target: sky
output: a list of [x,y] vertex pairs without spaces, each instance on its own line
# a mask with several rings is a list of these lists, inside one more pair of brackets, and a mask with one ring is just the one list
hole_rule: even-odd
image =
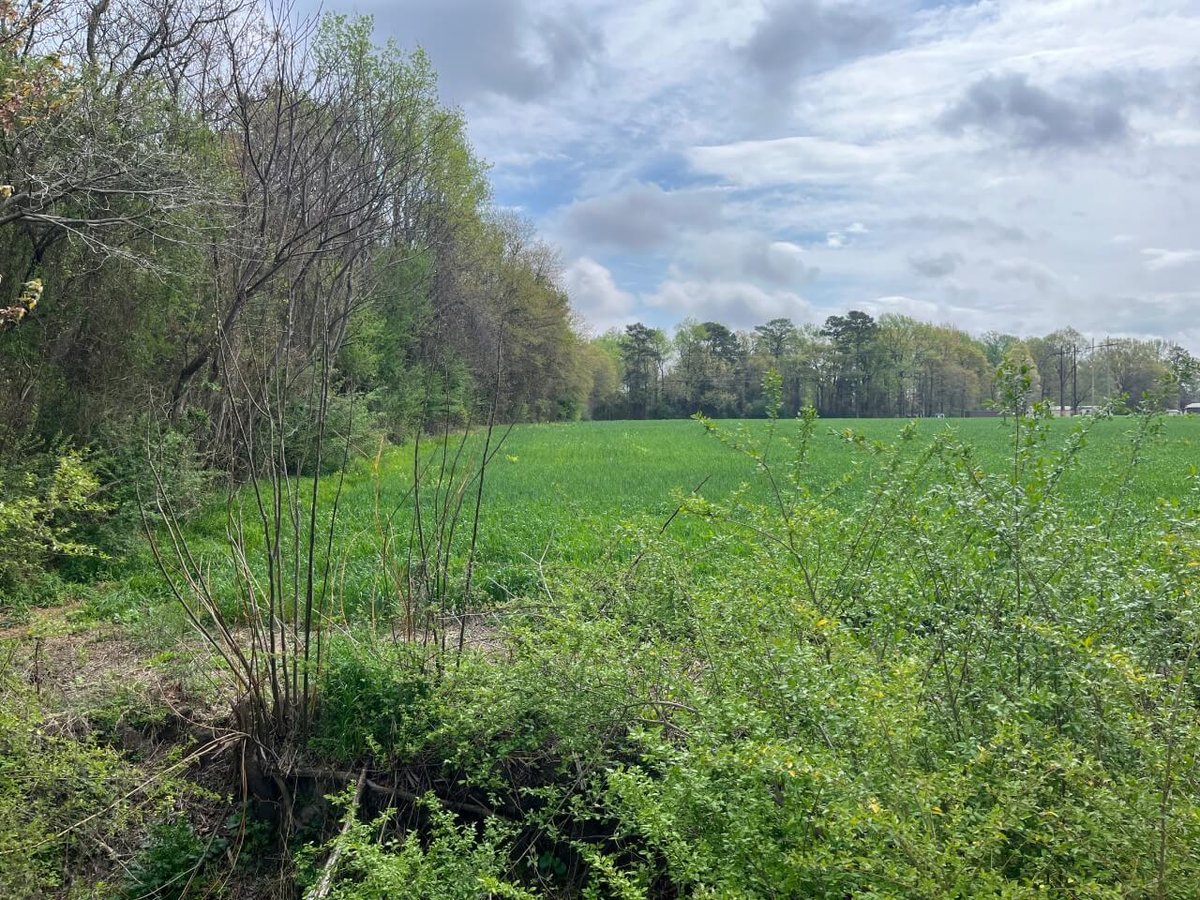
[[1070,325],[1090,335],[1162,336],[1200,352],[1200,0],[1051,0],[939,3],[916,0],[575,0],[332,0],[337,7],[374,16],[378,34],[427,50],[439,75],[443,99],[465,111],[474,148],[490,164],[495,203],[522,212],[561,253],[564,283],[577,311],[594,333],[636,321],[669,328],[686,316],[746,329],[775,317],[815,323],[850,309],[900,313],[965,329],[1033,335]]

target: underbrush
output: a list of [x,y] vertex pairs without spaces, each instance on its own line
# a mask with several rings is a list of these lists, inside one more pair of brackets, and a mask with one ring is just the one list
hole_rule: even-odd
[[153,565],[141,542],[144,512],[153,512],[153,497],[182,515],[192,515],[205,501],[214,475],[203,466],[192,439],[180,431],[152,429],[142,419],[105,430],[94,446],[76,446],[62,439],[47,440],[32,434],[12,433],[0,427],[0,621],[22,621],[31,609],[76,600],[92,601],[100,594],[93,586],[114,579],[131,584],[137,593],[137,606],[145,607],[154,595],[165,596],[160,578],[146,578]]
[[170,875],[162,875],[164,856],[175,858],[177,850],[164,849],[169,830],[190,829],[183,811],[205,796],[180,776],[186,766],[185,753],[177,749],[151,764],[135,765],[118,749],[100,742],[90,732],[72,733],[66,726],[79,723],[77,718],[45,713],[33,689],[0,672],[0,894],[10,898],[148,896],[170,896],[153,891],[180,876],[188,877],[191,867],[173,867]]
[[17,618],[31,607],[55,602],[64,592],[65,583],[59,572],[51,568],[52,563],[72,560],[101,558],[104,552],[80,536],[87,523],[105,512],[105,505],[96,497],[101,483],[82,452],[62,445],[43,450],[24,440],[10,453],[0,458],[0,618]]
[[[352,823],[324,849],[340,854],[341,876],[325,896],[332,900],[472,900],[483,897],[511,900],[532,900],[537,896],[504,878],[508,865],[507,851],[514,829],[509,825],[493,820],[479,834],[474,827],[462,825],[431,796],[420,803],[430,814],[425,836],[412,831],[402,838],[379,840],[379,833],[389,833],[391,814],[386,813],[372,823]],[[311,846],[299,858],[300,882],[312,885],[318,880],[320,868]],[[353,817],[353,798],[349,793],[341,799]]]
[[[883,441],[846,428],[839,437],[849,462],[833,477],[811,463],[821,424],[812,415],[751,430],[702,422],[745,470],[745,485],[728,492],[680,491],[658,523],[625,522],[586,568],[529,556],[499,591],[469,580],[453,564],[472,529],[449,516],[426,523],[424,556],[358,533],[368,551],[327,558],[303,526],[287,532],[272,566],[289,577],[266,593],[248,560],[272,545],[247,533],[234,546],[247,560],[222,583],[203,565],[189,571],[202,591],[196,622],[243,686],[232,696],[245,742],[234,762],[281,862],[311,896],[349,899],[386,897],[1195,897],[1200,879],[1200,692],[1195,673],[1200,637],[1200,485],[1193,471],[1176,496],[1150,504],[1132,487],[1161,426],[1153,416],[1134,420],[1117,467],[1095,465],[1090,444],[1103,419],[1063,427],[1027,403],[1025,374],[1008,372],[1007,456],[984,455],[950,429],[930,435],[913,426]],[[142,869],[170,885],[172,872],[197,872],[210,888],[226,863],[207,848],[227,837],[166,818],[157,832],[141,821],[159,863]],[[339,601],[341,571],[353,564],[374,569],[390,600],[359,607]],[[430,488],[446,507],[471,493],[459,484]],[[1074,487],[1090,471],[1091,502],[1081,503]],[[313,496],[329,507],[339,495],[323,484]],[[415,542],[421,538],[379,528],[374,534]],[[312,585],[312,631],[301,601]]]

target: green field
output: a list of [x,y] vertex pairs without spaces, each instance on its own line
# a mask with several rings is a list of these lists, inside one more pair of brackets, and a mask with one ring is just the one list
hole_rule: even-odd
[[[540,561],[546,566],[591,566],[604,559],[625,559],[637,550],[630,536],[656,534],[686,496],[701,484],[701,496],[717,502],[743,486],[748,500],[766,500],[766,485],[749,458],[721,442],[693,420],[520,424],[507,433],[486,472],[478,535],[476,592],[500,599],[530,590]],[[1081,510],[1103,515],[1105,499],[1120,489],[1149,510],[1159,498],[1179,498],[1185,489],[1189,466],[1200,463],[1200,419],[1163,418],[1131,464],[1137,419],[1117,418],[1094,422],[1054,420],[1043,452],[1053,455],[1079,426],[1090,429],[1076,465],[1063,478],[1062,493]],[[378,558],[381,528],[390,521],[396,554],[403,558],[412,520],[413,447],[386,448],[378,457],[353,460],[343,482],[328,476],[320,487],[326,511],[340,490],[334,544],[338,602],[348,610],[375,608],[392,592]],[[849,432],[883,443],[894,442],[908,421],[882,419],[817,420],[805,473],[806,482],[818,492],[860,465],[864,475],[828,499],[832,506],[850,514],[870,478],[870,454],[846,439]],[[1012,426],[997,418],[917,421],[914,450],[947,433],[974,447],[979,464],[991,472],[1006,472],[1011,454]],[[228,562],[226,505],[219,503],[186,525],[195,552],[212,564],[218,579]],[[673,518],[665,541],[683,554],[701,548],[715,536],[711,524],[686,514]],[[143,557],[119,602],[144,607],[143,592],[165,600],[162,583]],[[422,502],[428,520],[443,444],[427,439],[419,448],[426,483]],[[467,552],[474,484],[468,489],[452,552],[458,569]],[[475,433],[463,444],[454,485],[478,466],[484,435]],[[754,441],[765,439],[769,425],[765,419],[717,423],[727,435],[742,430]],[[250,548],[260,548],[249,492],[243,488]],[[777,424],[779,436],[797,436],[800,424],[787,420]],[[460,437],[451,437],[444,457],[448,469],[459,449]],[[778,463],[787,451],[778,441],[771,455]],[[936,463],[929,464],[929,478],[937,478]],[[722,552],[738,552],[727,542]]]
[[[620,526],[648,526],[664,521],[676,507],[680,496],[703,482],[702,494],[716,500],[749,481],[754,494],[763,489],[748,458],[723,445],[694,420],[599,422],[518,426],[511,432],[487,473],[482,530],[486,560],[514,562],[526,554],[539,555],[549,546],[548,558],[583,563],[603,553]],[[1162,421],[1162,433],[1150,441],[1133,472],[1132,491],[1152,505],[1157,497],[1177,497],[1184,489],[1189,465],[1200,464],[1200,419],[1169,418]],[[1119,483],[1130,459],[1135,420],[1118,418],[1094,423],[1076,470],[1067,475],[1063,489],[1081,504],[1093,503]],[[878,441],[894,441],[907,423],[903,420],[819,420],[807,470],[814,488],[835,480],[862,458],[842,436],[848,429]],[[949,431],[975,447],[983,467],[1002,471],[1010,454],[1011,426],[998,419],[924,420],[917,423],[919,442]],[[385,504],[399,505],[412,481],[412,450],[389,450],[381,470]],[[345,497],[345,513],[365,527],[374,489],[368,464],[353,468]],[[765,420],[719,422],[726,431],[742,428],[759,440],[770,427]],[[1053,421],[1048,449],[1055,450],[1079,422]],[[779,434],[793,435],[799,430],[795,422],[780,422]],[[674,531],[690,534],[687,523],[679,522]]]
[[[611,521],[643,514],[660,515],[674,509],[674,492],[691,489],[707,477],[703,492],[719,497],[752,476],[747,460],[722,445],[694,421],[586,422],[522,426],[514,429],[489,476],[488,500],[498,506],[526,511],[535,523],[596,517]],[[1200,419],[1164,419],[1162,436],[1154,440],[1136,474],[1137,491],[1147,498],[1177,496],[1189,464],[1200,464]],[[1126,418],[1096,422],[1077,472],[1069,480],[1069,492],[1083,503],[1095,496],[1103,481],[1129,458],[1129,438],[1136,424]],[[819,420],[810,469],[813,481],[832,480],[845,472],[855,457],[840,434],[850,429],[874,440],[893,441],[906,423],[902,420]],[[1003,467],[1010,451],[1011,427],[998,419],[926,420],[917,423],[922,439],[948,430],[977,448],[985,467]],[[752,436],[764,436],[769,424],[762,420],[718,423],[723,430],[744,427]],[[1053,431],[1064,440],[1074,424],[1065,420],[1052,423]],[[780,433],[795,433],[795,423],[780,423]]]

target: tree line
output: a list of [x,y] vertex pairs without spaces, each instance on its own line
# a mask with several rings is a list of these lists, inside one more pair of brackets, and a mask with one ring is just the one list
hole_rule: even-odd
[[893,314],[874,317],[853,309],[848,314],[828,316],[823,325],[797,324],[780,317],[738,333],[720,323],[685,320],[670,334],[639,322],[607,333],[591,342],[596,359],[590,408],[596,418],[665,418],[701,412],[711,417],[751,417],[765,415],[764,374],[773,369],[783,377],[783,411],[792,416],[805,406],[831,417],[959,416],[989,413],[995,398],[994,374],[1005,361],[1027,368],[1033,381],[1033,397],[1067,414],[1117,401],[1176,410],[1200,395],[1200,364],[1182,346],[1166,341],[1123,338],[1094,341],[1069,328],[1031,339],[992,331],[977,337],[949,325],[936,325]]

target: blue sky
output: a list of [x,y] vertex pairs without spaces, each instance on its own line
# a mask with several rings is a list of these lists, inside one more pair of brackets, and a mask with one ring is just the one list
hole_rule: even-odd
[[465,109],[476,150],[491,163],[496,203],[520,209],[562,253],[562,278],[580,315],[596,332],[640,319],[667,327],[688,316],[747,328],[778,315],[815,323],[851,308],[908,314],[969,329],[1041,334],[1070,323],[1086,333],[1167,337],[1200,352],[1200,2],[1025,0],[946,4],[900,0],[857,3],[832,0],[680,0],[544,2],[529,0],[361,0],[340,9],[374,15],[379,33],[429,50],[446,100]]

